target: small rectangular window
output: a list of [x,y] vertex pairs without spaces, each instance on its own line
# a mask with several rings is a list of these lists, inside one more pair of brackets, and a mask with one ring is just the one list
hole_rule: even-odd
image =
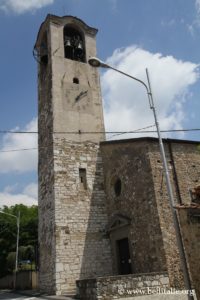
[[84,168],[79,168],[79,183],[81,188],[86,190],[87,188],[87,182],[86,173],[86,169]]
[[78,84],[79,84],[79,79],[75,77],[73,79],[73,83]]

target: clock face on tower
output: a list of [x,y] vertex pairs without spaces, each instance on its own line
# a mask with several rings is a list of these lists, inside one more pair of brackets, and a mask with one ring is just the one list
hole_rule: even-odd
[[86,86],[78,84],[68,83],[64,83],[63,94],[62,100],[64,109],[75,111],[81,111],[81,113],[92,113],[93,111],[93,105],[91,97],[91,91],[89,86]]

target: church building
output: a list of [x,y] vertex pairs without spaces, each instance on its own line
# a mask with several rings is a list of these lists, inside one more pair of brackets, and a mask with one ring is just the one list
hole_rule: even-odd
[[[39,180],[39,286],[42,292],[60,295],[75,295],[78,286],[80,292],[86,295],[89,285],[86,280],[105,280],[107,286],[116,280],[123,282],[133,282],[132,278],[141,278],[146,275],[152,283],[162,277],[161,285],[175,288],[180,290],[185,288],[180,255],[177,244],[160,154],[158,139],[148,137],[111,141],[105,141],[105,134],[99,71],[88,64],[88,58],[96,56],[96,39],[97,29],[91,27],[76,17],[48,15],[40,27],[34,49],[34,53],[38,63],[38,102],[39,160],[38,164]],[[199,275],[200,265],[200,142],[170,139],[164,139],[164,144],[176,206],[191,286],[198,295],[200,283]],[[81,299],[94,299],[85,296]]]

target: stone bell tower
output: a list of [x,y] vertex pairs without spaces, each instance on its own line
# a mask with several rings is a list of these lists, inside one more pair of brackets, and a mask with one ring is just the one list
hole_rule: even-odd
[[70,16],[59,17],[49,14],[40,28],[34,50],[34,55],[38,62],[38,92],[39,98],[38,102],[39,158],[38,168],[39,174],[39,250],[40,256],[39,279],[40,289],[48,293],[57,294],[69,294],[74,292],[76,280],[112,274],[110,263],[111,259],[110,244],[108,238],[104,233],[107,222],[103,181],[102,159],[99,150],[99,142],[104,140],[104,127],[99,76],[98,71],[87,63],[89,56],[96,56],[96,42],[95,38],[97,30],[88,26],[78,18]]

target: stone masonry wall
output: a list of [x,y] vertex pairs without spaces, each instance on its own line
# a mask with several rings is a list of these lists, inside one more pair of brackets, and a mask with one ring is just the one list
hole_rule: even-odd
[[192,207],[192,198],[194,202],[198,202],[199,200],[195,200],[192,196],[191,192],[193,191],[195,187],[200,186],[200,151],[198,143],[181,143],[171,142],[170,145],[168,140],[168,147],[169,151],[171,146],[172,153],[171,155],[173,162],[173,169],[175,170],[177,178],[177,184],[179,191],[179,198],[177,198],[177,202],[180,202],[180,209],[177,209],[178,214],[180,222],[181,231],[186,252],[188,263],[189,261],[189,270],[191,275],[192,283],[195,288],[197,294],[197,298],[200,299],[200,280],[199,276],[200,264],[200,209]]
[[[60,136],[66,138],[66,132],[71,132],[67,139],[79,142],[89,141],[98,142],[105,139],[102,103],[99,74],[98,69],[90,66],[87,62],[89,57],[96,56],[96,44],[95,33],[90,29],[86,29],[75,17],[72,21],[69,16],[68,20],[63,17],[63,21],[59,20],[51,23],[51,36],[52,70],[53,75],[52,88],[53,97],[54,131],[60,132]],[[68,24],[74,24],[75,28],[80,28],[80,30],[84,35],[86,54],[86,63],[64,58],[63,33],[64,24]],[[74,77],[80,82],[76,85],[73,81]],[[83,132],[85,134],[76,134],[79,132]],[[99,132],[98,134],[90,133],[91,132]],[[56,24],[60,22],[60,27]],[[71,133],[75,131],[75,135]]]
[[[167,160],[170,172],[170,177],[173,189],[174,199],[176,205],[185,205],[189,209],[182,210],[177,210],[180,221],[180,227],[183,240],[190,273],[191,274],[192,284],[195,288],[198,296],[199,290],[199,273],[200,267],[199,263],[200,259],[199,252],[200,241],[199,228],[199,218],[193,224],[188,216],[190,204],[192,200],[190,190],[199,185],[200,176],[200,152],[197,143],[169,141],[169,140],[165,142],[165,148]],[[167,261],[169,276],[171,286],[182,287],[184,286],[181,272],[181,266],[179,260],[179,253],[175,242],[174,244],[175,235],[169,204],[169,199],[166,190],[162,164],[160,158],[158,144],[154,143],[151,143],[149,149],[149,154],[151,158],[151,164],[158,208]],[[192,212],[195,213],[195,208]]]
[[[168,198],[159,147],[157,139],[151,138],[140,138],[142,139],[107,142],[101,144],[103,155],[109,220],[112,219],[112,215],[121,212],[124,216],[128,216],[131,221],[129,226],[125,227],[124,231],[130,240],[131,260],[132,260],[133,272],[150,272],[157,268],[166,269],[169,275],[170,286],[179,289],[184,289],[184,282],[178,248],[176,243],[176,239],[173,221]],[[192,286],[196,289],[197,297],[199,297],[199,272],[200,268],[199,263],[199,247],[200,243],[199,226],[200,213],[198,208],[194,208],[192,201],[191,192],[195,187],[199,186],[200,170],[200,156],[199,145],[195,142],[172,140],[164,140],[167,161],[169,169],[175,204],[177,207],[177,212],[187,260],[192,283]],[[121,194],[117,196],[114,190],[114,182],[116,182],[117,178],[121,178]],[[114,272],[117,274],[117,263],[113,249],[114,243],[112,243]],[[116,229],[114,237],[116,242],[117,234],[121,239],[121,228]],[[110,231],[111,241],[113,233]],[[157,256],[157,260],[153,259]]]
[[[180,198],[180,202],[183,208],[177,210],[178,212],[183,240],[189,265],[189,268],[192,280],[192,283],[196,291],[197,299],[200,299],[200,275],[199,277],[200,266],[200,208],[193,208],[191,205],[192,196],[191,192],[193,191],[195,187],[200,186],[200,148],[198,143],[191,144],[187,143],[179,144],[181,143],[173,143],[171,144],[173,155],[174,165],[177,175],[177,181],[179,188]],[[195,201],[193,202],[198,202],[199,200],[192,199]]]
[[[169,273],[170,285],[177,288],[184,288],[183,275],[181,270],[181,266],[178,248],[176,242],[176,238],[172,215],[169,203],[169,199],[167,191],[166,186],[162,162],[158,143],[154,141],[149,143],[149,147],[148,154],[150,158],[151,164],[151,169],[156,198],[161,228],[166,257],[167,263],[167,268]],[[173,172],[170,154],[166,151],[166,158],[168,165],[169,169],[169,173],[172,184],[173,194],[177,203],[177,190],[173,180]],[[167,150],[166,146],[165,150]]]
[[[45,292],[57,294],[70,293],[75,287],[75,280],[82,278],[100,275],[112,274],[109,240],[104,233],[107,220],[105,205],[105,196],[103,182],[102,163],[97,143],[105,138],[100,85],[98,71],[87,63],[88,57],[96,55],[96,42],[95,38],[97,30],[87,25],[78,18],[70,16],[59,17],[49,14],[40,28],[35,46],[38,56],[38,81],[39,103],[38,107],[39,115],[38,121],[39,133],[39,226],[40,264],[39,276],[40,280],[40,289]],[[79,30],[85,43],[86,61],[82,62],[65,58],[63,30],[66,24]],[[80,181],[80,172],[86,175],[86,183]],[[88,134],[91,130],[95,132],[99,131],[99,134]],[[88,140],[96,143],[87,142]]]
[[38,198],[39,216],[39,224],[38,228],[39,236],[39,286],[40,290],[51,294],[55,293],[55,251],[54,228],[55,211],[54,204],[54,187],[53,164],[53,138],[52,134],[53,130],[52,97],[51,90],[51,64],[45,65],[39,63],[38,82],[39,80],[38,89],[39,98],[38,105],[38,129],[39,133],[38,140],[39,153],[38,166],[38,180],[39,184],[38,188],[39,200]]
[[196,214],[197,213],[193,211],[195,210],[185,209],[180,209],[179,211],[179,215],[183,239],[187,255],[187,257],[189,264],[189,268],[192,280],[192,285],[196,292],[197,298],[198,299],[200,299],[200,278],[199,274],[200,266],[200,250],[199,252],[200,246],[200,209],[198,211],[198,218],[192,216]]
[[[129,225],[111,230],[110,235],[112,246],[112,253],[114,274],[119,274],[118,265],[118,255],[116,245],[118,240],[128,237],[129,241],[130,254],[131,258],[132,272],[136,274],[138,273],[159,272],[166,270],[166,263],[159,220],[158,211],[156,203],[149,159],[147,155],[148,143],[142,142],[137,144],[124,141],[107,142],[101,143],[101,147],[103,156],[104,167],[104,171],[108,213],[110,222],[114,216],[120,215],[131,220]],[[121,182],[121,191],[120,195],[116,195],[115,190],[115,184],[119,178]]]
[[153,273],[151,274],[145,274],[131,275],[121,276],[103,277],[91,280],[83,280],[77,281],[78,295],[79,299],[86,300],[97,300],[99,299],[104,300],[119,299],[139,296],[146,295],[153,296],[151,295],[162,293],[165,289],[169,288],[169,282],[168,275],[164,273]]
[[[54,186],[55,192],[55,218],[56,250],[56,278],[57,294],[62,293],[69,293],[69,291],[75,289],[75,281],[78,279],[93,278],[97,276],[112,275],[110,241],[104,233],[108,222],[105,201],[102,159],[99,150],[98,144],[89,142],[81,143],[70,142],[64,139],[54,138],[54,174],[55,182]],[[80,181],[79,172],[80,169],[86,169],[86,186]]]

